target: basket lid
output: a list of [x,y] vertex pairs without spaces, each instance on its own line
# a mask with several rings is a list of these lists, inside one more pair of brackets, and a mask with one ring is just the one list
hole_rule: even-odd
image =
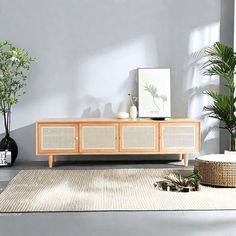
[[196,158],[196,160],[199,160],[213,162],[235,162],[236,164],[236,152],[235,155],[229,154],[213,154],[201,156]]

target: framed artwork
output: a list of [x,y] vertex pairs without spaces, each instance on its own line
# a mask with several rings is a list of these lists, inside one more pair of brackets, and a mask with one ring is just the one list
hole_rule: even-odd
[[170,69],[145,68],[138,68],[138,98],[139,104],[138,102],[139,117],[148,118],[146,117],[153,118],[166,118],[171,116],[170,97]]

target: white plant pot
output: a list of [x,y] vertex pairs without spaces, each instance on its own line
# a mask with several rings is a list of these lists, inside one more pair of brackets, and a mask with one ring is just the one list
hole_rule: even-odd
[[130,118],[132,119],[136,119],[138,114],[137,109],[137,107],[133,105],[130,107]]

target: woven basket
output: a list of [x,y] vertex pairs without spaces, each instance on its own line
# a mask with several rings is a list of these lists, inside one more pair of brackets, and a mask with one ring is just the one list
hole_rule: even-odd
[[215,161],[199,160],[197,157],[195,161],[195,165],[194,169],[198,170],[200,175],[202,176],[202,180],[201,183],[203,184],[216,186],[229,187],[236,187],[236,162],[227,162]]

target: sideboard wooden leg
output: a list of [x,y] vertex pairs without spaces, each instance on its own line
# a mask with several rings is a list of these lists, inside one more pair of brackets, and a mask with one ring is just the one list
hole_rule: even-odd
[[53,157],[53,162],[56,162],[57,160],[55,154]]
[[188,165],[188,154],[184,154],[184,166],[187,167]]
[[48,160],[48,164],[49,168],[52,168],[53,167],[53,163],[54,157],[53,155],[49,155]]
[[178,159],[181,161],[182,161],[182,153],[178,155]]

